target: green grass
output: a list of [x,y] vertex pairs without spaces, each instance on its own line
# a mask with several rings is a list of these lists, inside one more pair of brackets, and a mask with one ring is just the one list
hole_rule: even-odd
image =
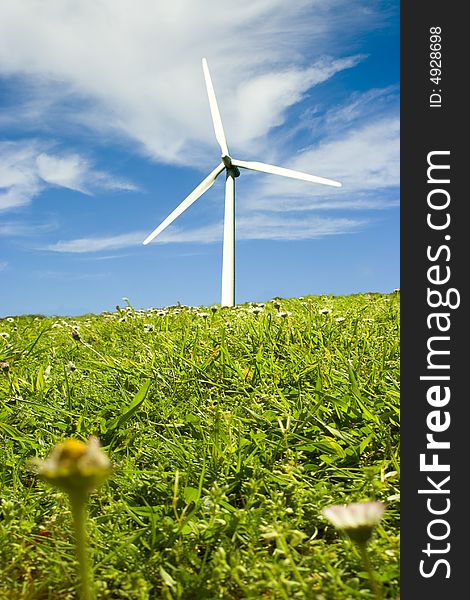
[[75,599],[76,574],[70,512],[65,496],[43,483],[27,468],[31,457],[44,457],[60,439],[97,435],[115,467],[111,479],[90,497],[88,526],[97,593],[99,599],[267,599],[365,600],[374,598],[357,550],[320,515],[325,505],[372,499],[383,501],[388,508],[369,545],[372,561],[387,600],[399,596],[399,293],[309,297],[268,302],[264,307],[247,305],[231,309],[174,307],[144,311],[117,307],[116,312],[72,318],[17,317],[0,320],[0,438],[2,451],[0,467],[0,599]]

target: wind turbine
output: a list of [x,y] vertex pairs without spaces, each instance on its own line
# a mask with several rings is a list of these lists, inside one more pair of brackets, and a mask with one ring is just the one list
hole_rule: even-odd
[[170,214],[160,225],[151,232],[143,242],[145,246],[162,232],[206,191],[212,186],[218,176],[224,171],[226,172],[225,203],[223,239],[221,306],[234,306],[235,294],[235,180],[240,174],[240,168],[252,170],[341,188],[342,184],[337,181],[289,169],[260,162],[244,161],[230,157],[220,114],[208,66],[207,60],[203,57],[202,64],[216,140],[220,146],[222,155],[221,162]]

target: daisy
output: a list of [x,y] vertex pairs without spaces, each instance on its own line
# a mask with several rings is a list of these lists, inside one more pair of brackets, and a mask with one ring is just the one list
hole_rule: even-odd
[[345,505],[334,505],[323,508],[322,513],[336,528],[343,531],[354,541],[358,543],[363,543],[369,540],[375,527],[381,519],[385,510],[385,505],[381,502],[371,502],[362,502],[352,503]]
[[69,439],[56,445],[45,460],[34,459],[31,464],[41,479],[72,494],[76,493],[85,495],[97,487],[106,480],[111,471],[111,464],[107,456],[101,449],[98,439],[92,435],[87,443],[74,439]]
[[336,528],[346,533],[357,546],[367,572],[371,587],[374,593],[376,600],[383,600],[383,596],[381,588],[376,580],[368,553],[367,547],[367,543],[371,537],[374,528],[380,521],[385,510],[384,503],[377,501],[352,503],[345,505],[334,505],[323,508],[322,513]]

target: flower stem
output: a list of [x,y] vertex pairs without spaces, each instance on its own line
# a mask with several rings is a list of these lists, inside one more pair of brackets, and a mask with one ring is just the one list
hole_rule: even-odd
[[357,544],[365,567],[367,572],[372,590],[375,596],[376,600],[383,600],[382,592],[380,587],[375,578],[367,549],[367,544],[366,542]]
[[81,591],[80,596],[81,600],[94,600],[93,584],[91,568],[89,560],[86,533],[86,510],[87,496],[80,494],[70,494],[70,500],[75,534],[76,554],[78,562]]

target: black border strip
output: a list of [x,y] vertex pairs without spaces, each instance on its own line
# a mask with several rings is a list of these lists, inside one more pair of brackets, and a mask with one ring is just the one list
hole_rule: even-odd
[[[470,30],[463,14],[464,3],[430,1],[401,3],[401,292],[402,314],[401,355],[401,464],[402,470],[401,559],[402,600],[421,598],[428,600],[456,599],[466,597],[467,532],[470,528],[463,509],[467,502],[468,459],[467,442],[470,437],[466,418],[469,401],[466,383],[469,325],[465,312],[469,274],[470,253],[465,240],[470,237],[466,219],[466,206],[470,201],[463,184],[466,173],[464,140],[470,133],[463,107],[467,86]],[[431,55],[433,41],[440,44],[440,65],[431,62],[438,54]],[[430,80],[433,75],[441,77],[436,82]],[[450,167],[447,171],[437,165]]]

